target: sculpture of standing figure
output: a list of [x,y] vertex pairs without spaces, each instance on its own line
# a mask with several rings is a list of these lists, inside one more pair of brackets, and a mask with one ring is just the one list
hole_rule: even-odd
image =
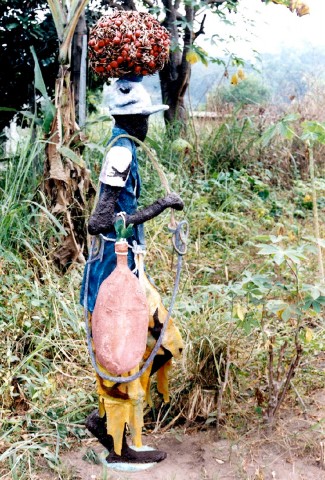
[[[87,297],[86,304],[90,319],[94,311],[99,290],[102,283],[116,267],[116,257],[114,247],[116,236],[114,224],[119,213],[124,211],[126,225],[133,224],[132,236],[128,239],[129,247],[144,245],[143,223],[158,215],[168,207],[178,210],[183,210],[183,202],[176,193],[172,193],[137,212],[137,203],[140,193],[141,180],[139,176],[135,142],[126,136],[130,135],[143,142],[147,133],[149,116],[154,113],[169,108],[164,105],[152,105],[150,97],[141,84],[141,77],[119,79],[110,88],[111,95],[109,105],[115,123],[110,141],[113,145],[106,155],[100,175],[100,194],[98,203],[89,221],[88,229],[90,234],[98,236],[99,246],[91,262],[86,266],[81,295],[82,302]],[[141,447],[141,432],[143,424],[143,408],[145,399],[150,404],[150,376],[157,371],[157,381],[158,389],[164,396],[164,400],[168,402],[168,381],[167,374],[171,364],[171,358],[179,356],[183,347],[179,331],[170,318],[162,346],[148,369],[136,380],[126,383],[118,383],[103,379],[97,373],[97,389],[99,397],[99,409],[90,414],[86,421],[86,426],[109,451],[107,462],[147,463],[162,461],[167,455],[161,451],[136,451],[127,445],[126,434],[128,426],[134,446]],[[149,309],[149,323],[147,345],[143,360],[148,359],[168,313],[161,303],[159,294],[145,277],[144,283]],[[135,270],[135,258],[132,248],[128,248],[127,262],[130,269]],[[130,375],[139,370],[138,367],[122,375]]]

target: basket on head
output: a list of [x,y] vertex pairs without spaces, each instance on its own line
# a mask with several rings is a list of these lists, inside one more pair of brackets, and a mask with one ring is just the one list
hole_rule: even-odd
[[89,51],[90,65],[96,74],[104,78],[120,78],[126,75],[143,75],[153,74],[162,69],[168,58],[169,53],[170,39],[168,31],[150,14],[142,12],[132,11],[121,11],[117,10],[112,14],[102,16],[90,33],[89,44]]

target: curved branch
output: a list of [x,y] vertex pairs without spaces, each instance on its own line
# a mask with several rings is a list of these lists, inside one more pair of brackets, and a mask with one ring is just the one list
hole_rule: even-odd
[[194,35],[193,42],[197,39],[198,36],[205,33],[204,28],[204,24],[206,19],[206,15],[205,13],[201,22],[199,30],[192,35]]

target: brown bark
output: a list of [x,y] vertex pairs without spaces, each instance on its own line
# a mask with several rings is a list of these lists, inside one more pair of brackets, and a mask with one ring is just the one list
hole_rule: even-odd
[[44,167],[44,190],[50,204],[50,211],[57,216],[67,233],[62,244],[54,247],[53,257],[56,263],[64,270],[74,261],[85,263],[84,253],[87,233],[85,220],[88,198],[94,195],[94,189],[90,179],[90,173],[82,160],[80,147],[76,146],[80,143],[80,131],[75,121],[74,98],[72,85],[70,81],[70,72],[68,66],[64,65],[60,67],[55,89],[56,115],[53,122],[47,149],[47,157]]
[[[190,75],[190,65],[186,59],[186,55],[192,43],[192,33],[188,27],[186,27],[183,36],[184,46],[182,52],[177,49],[175,51],[171,51],[169,61],[160,73],[160,78],[162,97],[164,103],[169,105],[169,109],[165,113],[165,120],[167,124],[179,121],[184,125],[186,119],[185,96],[189,83]],[[180,40],[176,21],[178,17],[177,6],[178,8],[177,0],[174,2],[171,0],[163,0],[166,16],[163,24],[171,34],[173,44],[179,44]],[[192,21],[194,12],[192,6],[186,6],[186,21]]]

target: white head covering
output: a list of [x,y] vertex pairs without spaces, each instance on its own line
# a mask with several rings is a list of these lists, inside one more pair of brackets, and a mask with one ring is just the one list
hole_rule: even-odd
[[108,99],[109,113],[112,115],[121,115],[140,114],[149,115],[162,110],[166,110],[170,107],[166,105],[153,105],[150,96],[141,83],[141,81],[133,81],[129,79],[119,79],[113,84],[109,86],[107,91]]

